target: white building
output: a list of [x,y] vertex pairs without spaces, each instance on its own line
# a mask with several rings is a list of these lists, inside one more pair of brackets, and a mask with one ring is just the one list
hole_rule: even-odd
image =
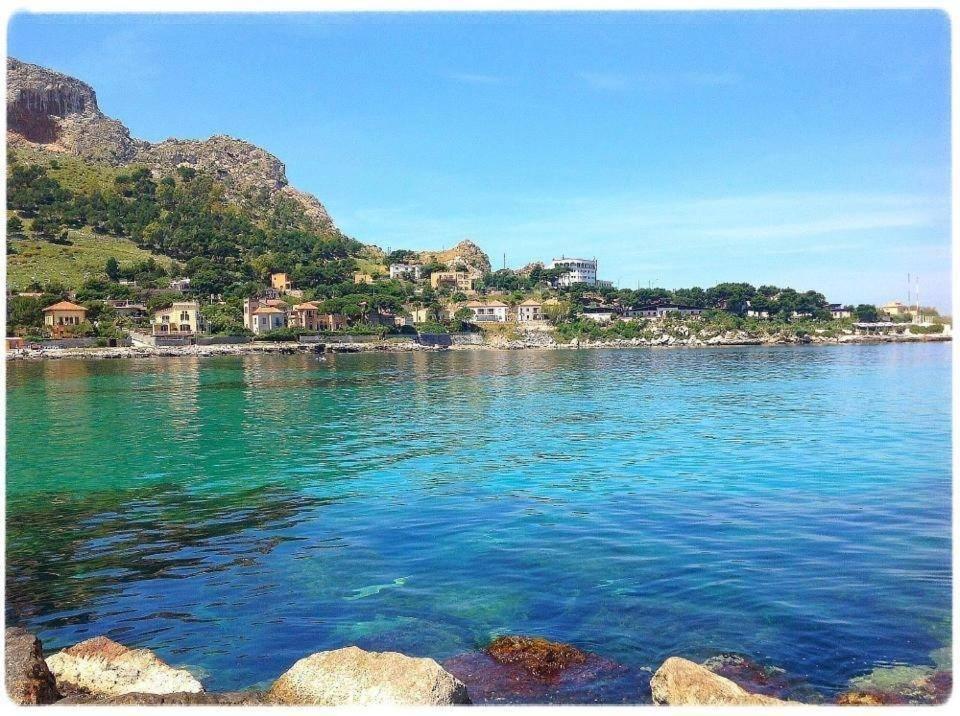
[[582,318],[589,319],[601,323],[607,323],[616,319],[619,315],[619,311],[613,307],[601,307],[585,307],[581,313]]
[[568,269],[567,273],[561,275],[557,282],[559,286],[568,287],[574,284],[581,283],[591,286],[595,286],[597,282],[597,259],[570,258],[562,257],[558,259],[554,258],[545,268],[549,269],[560,268]]
[[170,289],[178,291],[184,291],[189,290],[190,286],[190,279],[185,277],[181,278],[175,278],[171,279],[170,284]]
[[542,303],[532,299],[528,299],[517,306],[517,322],[532,322],[544,320],[542,309]]
[[701,315],[704,309],[695,307],[682,306],[675,304],[664,304],[662,305],[644,306],[626,309],[624,315],[630,318],[662,318],[671,314],[678,314],[682,316],[697,316]]
[[250,329],[256,334],[258,334],[286,327],[287,322],[287,316],[285,312],[278,308],[270,306],[260,306],[251,312],[251,322]]
[[504,303],[497,301],[486,302],[474,301],[465,303],[465,307],[473,312],[473,322],[506,322],[508,306]]
[[394,280],[399,279],[418,281],[422,279],[422,266],[414,264],[394,263],[389,266],[390,279]]
[[286,304],[278,299],[271,299],[261,300],[254,298],[249,298],[244,301],[243,317],[245,328],[257,334],[286,327],[288,323],[288,312],[285,308]]

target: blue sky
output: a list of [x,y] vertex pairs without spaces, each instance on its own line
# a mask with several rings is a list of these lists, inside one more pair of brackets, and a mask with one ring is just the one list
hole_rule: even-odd
[[469,237],[489,253],[494,264],[514,266],[563,254],[598,257],[601,276],[625,285],[691,286],[738,280],[823,290],[830,300],[855,303],[905,299],[906,272],[920,276],[924,302],[950,309],[950,40],[948,16],[934,11],[866,12],[743,13],[223,15],[16,15],[8,28],[8,54],[77,76],[95,86],[102,110],[147,140],[228,134],[259,144],[285,161],[291,184],[318,195],[345,233],[385,248],[440,248]]

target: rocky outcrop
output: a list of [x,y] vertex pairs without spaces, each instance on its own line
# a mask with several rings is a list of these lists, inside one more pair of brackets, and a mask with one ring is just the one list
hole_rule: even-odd
[[100,636],[79,643],[47,658],[46,662],[62,691],[72,691],[106,697],[135,693],[170,694],[182,692],[194,693],[203,692],[202,684],[187,671],[171,667],[147,649],[130,649],[106,637]]
[[12,701],[19,705],[33,705],[53,703],[60,698],[54,677],[50,671],[42,656],[42,644],[37,637],[19,628],[6,628],[5,633],[5,679],[7,694]]
[[419,260],[424,263],[435,261],[447,266],[452,270],[470,270],[479,275],[491,272],[491,264],[489,258],[476,244],[469,240],[463,240],[450,249],[435,251],[420,251]]
[[94,90],[84,82],[43,67],[7,58],[7,96],[8,142],[13,146],[24,143],[51,151],[71,154],[92,162],[106,163],[114,166],[145,165],[158,175],[172,174],[178,167],[185,166],[209,173],[223,182],[227,199],[253,208],[288,202],[299,209],[308,223],[317,229],[330,230],[335,228],[325,208],[315,197],[289,186],[283,163],[270,153],[245,141],[220,135],[204,140],[185,140],[171,139],[155,144],[133,138],[124,124],[100,112]]
[[652,678],[650,684],[653,702],[672,706],[695,705],[701,706],[714,705],[785,705],[791,702],[748,692],[729,679],[714,673],[705,667],[690,661],[677,657],[670,657],[661,665]]
[[354,646],[331,651],[319,652],[298,661],[273,684],[266,695],[271,700],[282,704],[331,706],[350,705],[440,705],[465,704],[470,702],[464,685],[432,659],[410,657],[394,652],[367,652]]

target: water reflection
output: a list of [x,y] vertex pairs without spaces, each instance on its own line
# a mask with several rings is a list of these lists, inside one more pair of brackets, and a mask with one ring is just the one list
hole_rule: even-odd
[[210,688],[238,688],[271,678],[305,654],[350,643],[442,658],[455,657],[503,631],[538,634],[579,645],[638,671],[678,652],[694,657],[732,650],[764,658],[829,693],[879,663],[923,663],[943,641],[950,614],[950,375],[949,345],[831,348],[420,353],[388,355],[256,356],[148,361],[54,362],[8,366],[8,620],[36,628],[51,648],[103,632],[208,672]]

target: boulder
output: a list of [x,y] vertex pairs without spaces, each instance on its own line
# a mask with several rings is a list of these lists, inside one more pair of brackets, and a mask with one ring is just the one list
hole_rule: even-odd
[[32,705],[53,703],[60,698],[54,678],[42,656],[42,644],[37,637],[20,628],[6,628],[5,633],[5,671],[6,687],[10,700],[19,705]]
[[661,665],[652,678],[650,684],[653,702],[672,706],[691,705],[785,705],[791,702],[748,692],[729,679],[714,673],[703,666],[679,657],[670,657]]
[[273,684],[266,695],[271,701],[291,705],[445,705],[470,703],[465,686],[430,658],[415,658],[392,652],[368,652],[353,646],[330,651],[318,652],[298,661]]
[[100,696],[116,696],[133,693],[170,694],[183,692],[196,693],[203,691],[202,684],[187,671],[171,667],[147,649],[130,649],[103,636],[99,636],[82,642],[50,656],[46,662],[62,689]]
[[518,665],[540,680],[547,681],[554,679],[562,671],[572,665],[585,663],[586,654],[572,645],[554,642],[538,637],[512,636],[503,636],[494,640],[486,649],[486,653],[498,663]]

